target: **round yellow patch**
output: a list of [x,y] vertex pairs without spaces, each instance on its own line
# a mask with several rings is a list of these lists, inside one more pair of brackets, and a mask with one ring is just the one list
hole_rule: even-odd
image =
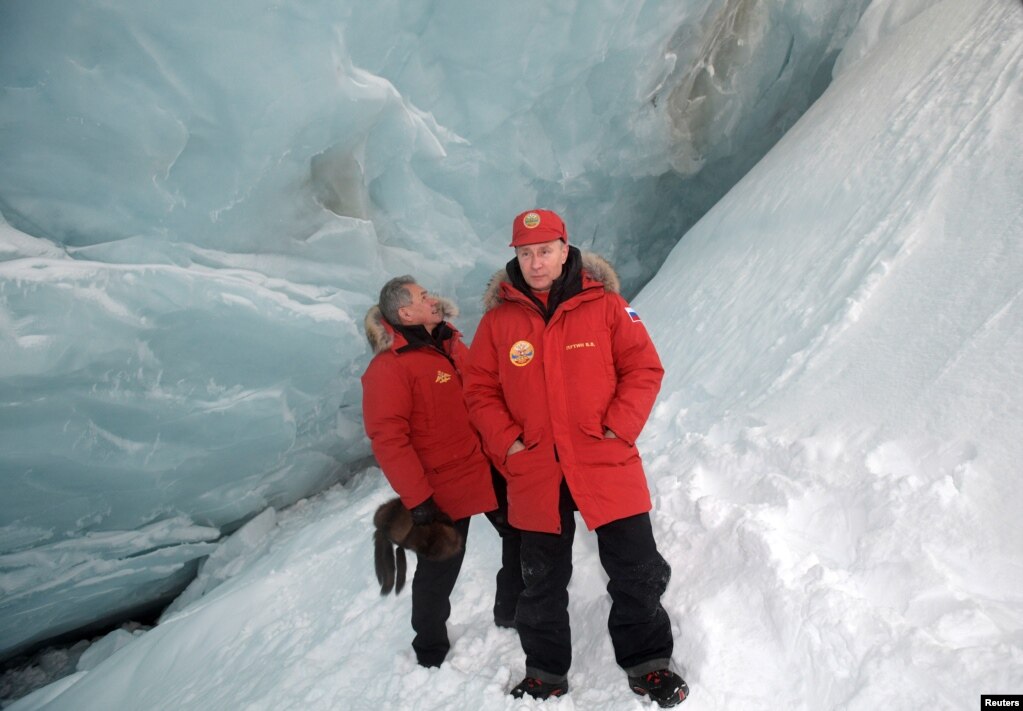
[[514,366],[524,366],[531,362],[534,356],[534,348],[532,344],[525,340],[514,343],[509,352],[509,357]]
[[539,226],[541,219],[538,213],[534,212],[529,212],[522,218],[523,226],[528,229],[533,229]]

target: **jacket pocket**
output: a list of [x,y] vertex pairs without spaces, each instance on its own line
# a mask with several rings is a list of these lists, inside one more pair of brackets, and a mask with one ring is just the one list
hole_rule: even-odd
[[583,434],[577,454],[580,463],[590,466],[619,466],[629,463],[638,457],[636,448],[619,438],[605,438],[604,433],[604,428],[600,423],[584,422],[578,426]]
[[526,448],[506,457],[505,466],[510,476],[515,476],[527,473],[536,467],[541,452],[538,447],[542,436],[539,432],[524,432],[522,440]]

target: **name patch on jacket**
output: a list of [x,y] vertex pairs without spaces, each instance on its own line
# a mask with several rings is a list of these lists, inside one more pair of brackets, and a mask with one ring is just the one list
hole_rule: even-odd
[[638,313],[630,306],[626,306],[625,309],[626,312],[632,322],[641,322],[641,319]]
[[570,350],[582,348],[592,348],[597,346],[594,342],[580,342],[566,345],[565,349]]
[[513,365],[521,367],[526,365],[532,361],[535,353],[533,345],[529,341],[521,340],[513,344],[509,352],[509,357]]
[[438,370],[436,378],[434,383],[446,383],[452,379],[452,375],[442,371]]

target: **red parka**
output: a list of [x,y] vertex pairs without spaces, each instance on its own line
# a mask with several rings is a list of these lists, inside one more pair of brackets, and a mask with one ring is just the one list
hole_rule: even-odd
[[[365,322],[367,337],[376,354],[362,376],[364,425],[380,467],[405,506],[410,509],[432,496],[440,509],[456,520],[496,508],[497,504],[490,473],[490,465],[483,454],[479,437],[470,423],[463,396],[461,371],[467,351],[457,330],[444,342],[443,351],[433,346],[409,347],[408,341],[385,321],[375,305],[367,314]],[[446,316],[454,310],[450,304],[444,304]]]
[[[559,305],[547,324],[537,307],[508,281],[504,269],[494,276],[484,298],[485,312],[473,341],[465,373],[465,393],[472,421],[480,432],[492,460],[498,463],[508,482],[509,522],[520,529],[560,533],[558,506],[560,482],[564,477],[588,529],[651,510],[651,500],[636,443],[659,391],[663,368],[645,327],[618,292],[618,279],[611,265],[596,254],[582,253],[582,291]],[[506,452],[516,439],[521,439],[526,449],[508,457]],[[617,439],[604,437],[605,427],[616,433]]]

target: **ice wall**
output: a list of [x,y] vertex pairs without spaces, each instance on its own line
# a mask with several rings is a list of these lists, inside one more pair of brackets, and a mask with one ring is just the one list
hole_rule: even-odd
[[832,62],[865,2],[713,0],[600,4],[532,1],[505,6],[468,2],[183,2],[162,6],[116,1],[0,4],[0,286],[0,577],[0,657],[55,634],[144,607],[179,587],[221,532],[270,505],[283,505],[336,480],[368,453],[361,430],[357,376],[369,357],[357,324],[386,276],[412,271],[429,287],[458,297],[471,335],[483,281],[507,257],[507,220],[528,205],[545,205],[563,211],[574,242],[611,255],[631,291],[646,281],[681,234],[794,120],[827,83]]

